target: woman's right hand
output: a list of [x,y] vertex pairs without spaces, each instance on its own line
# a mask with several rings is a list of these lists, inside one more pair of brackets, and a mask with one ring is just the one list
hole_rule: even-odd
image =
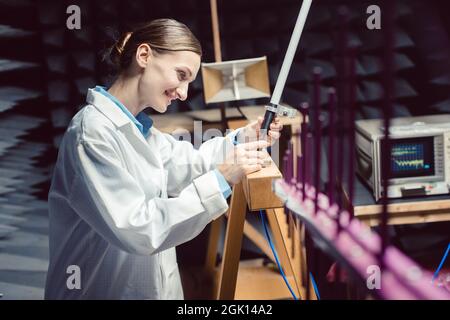
[[262,168],[264,161],[269,155],[266,150],[260,150],[267,147],[270,145],[267,141],[260,140],[262,141],[255,141],[236,145],[227,155],[224,163],[217,165],[219,171],[230,185],[234,185],[240,182],[244,176],[253,172],[258,171]]

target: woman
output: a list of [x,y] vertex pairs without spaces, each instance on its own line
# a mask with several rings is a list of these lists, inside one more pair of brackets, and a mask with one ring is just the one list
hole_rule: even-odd
[[[226,198],[230,193],[230,186],[239,182],[245,174],[259,170],[267,153],[258,150],[269,145],[270,141],[257,141],[238,143],[248,137],[256,137],[260,121],[232,133],[226,137],[218,137],[206,142],[196,151],[190,143],[176,140],[171,136],[160,132],[152,126],[152,120],[142,112],[147,106],[163,113],[174,99],[187,99],[188,86],[195,78],[200,68],[201,48],[198,41],[185,25],[171,19],[159,19],[146,24],[123,36],[111,50],[111,58],[119,69],[118,77],[109,89],[98,87],[88,90],[87,105],[74,116],[61,143],[49,194],[50,238],[50,259],[45,296],[49,299],[183,299],[183,293],[176,258],[175,246],[190,240],[200,233],[206,225],[224,213],[228,208]],[[278,118],[271,126],[271,141],[278,139],[281,128]]]

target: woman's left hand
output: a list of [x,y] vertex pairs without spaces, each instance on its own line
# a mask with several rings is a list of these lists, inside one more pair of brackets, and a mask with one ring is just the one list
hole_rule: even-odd
[[265,137],[271,146],[280,138],[283,127],[280,121],[280,117],[275,117],[273,121],[270,125],[269,131],[266,137],[262,136],[261,129],[261,125],[263,121],[263,117],[258,117],[258,120],[252,122],[246,126],[241,129],[237,136],[238,143],[245,143],[260,140]]

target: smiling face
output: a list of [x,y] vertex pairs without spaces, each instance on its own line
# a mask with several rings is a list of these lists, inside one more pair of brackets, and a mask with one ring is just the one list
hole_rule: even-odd
[[164,51],[161,53],[157,53],[145,44],[141,44],[136,51],[136,61],[140,71],[140,77],[138,85],[139,104],[146,107],[150,107],[161,113],[165,112],[172,101],[176,99],[186,100],[188,93],[188,89],[189,83],[195,80],[200,67],[201,59],[198,54],[190,51]]

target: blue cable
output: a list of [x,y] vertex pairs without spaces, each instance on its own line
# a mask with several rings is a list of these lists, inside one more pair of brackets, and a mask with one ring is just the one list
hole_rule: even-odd
[[436,279],[444,263],[445,262],[450,250],[450,243],[449,243],[445,253],[439,265],[432,278],[432,283]]
[[318,288],[314,278],[311,272],[310,273],[309,272],[311,279],[314,289],[316,295],[318,300],[321,300]]
[[278,256],[275,249],[270,237],[265,220],[261,209],[260,211],[260,215],[264,228],[266,236],[274,256],[279,269],[282,276],[290,292],[294,299],[294,300],[298,300],[288,281],[286,277],[279,261]]

